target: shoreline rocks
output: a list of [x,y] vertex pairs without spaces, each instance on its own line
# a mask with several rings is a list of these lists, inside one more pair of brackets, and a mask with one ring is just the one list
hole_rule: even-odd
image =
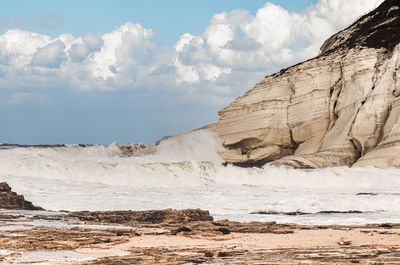
[[135,143],[130,143],[128,144],[118,144],[118,147],[121,149],[123,157],[124,156],[132,156],[141,151],[147,148],[147,145],[146,145],[142,143],[133,144]]
[[192,209],[179,210],[171,209],[166,209],[164,210],[133,211],[97,211],[93,212],[89,211],[72,212],[67,216],[77,218],[81,221],[88,222],[115,224],[142,223],[156,224],[165,223],[179,223],[186,222],[209,221],[214,221],[208,210]]
[[0,209],[15,210],[44,210],[43,208],[35,206],[30,202],[25,200],[23,195],[18,195],[17,193],[13,192],[10,186],[5,182],[1,182],[0,185]]
[[[67,214],[55,215],[12,215],[0,213],[2,232],[0,239],[0,262],[15,264],[26,263],[67,264],[213,264],[293,264],[301,262],[307,264],[356,263],[367,264],[400,263],[400,251],[398,240],[400,233],[400,224],[382,224],[347,226],[333,225],[314,225],[278,224],[274,222],[249,222],[243,223],[225,220],[213,221],[189,221],[169,222],[168,218],[159,223],[148,223],[148,220],[130,223],[120,226],[113,223],[108,224],[102,220],[83,222]],[[188,211],[207,212],[199,210],[168,210],[131,212],[132,215],[147,212],[158,213],[162,212],[174,215]],[[97,216],[105,214],[112,217],[112,212],[86,212],[83,216]],[[124,212],[116,211],[117,216]],[[36,222],[41,220],[48,220],[45,222]]]

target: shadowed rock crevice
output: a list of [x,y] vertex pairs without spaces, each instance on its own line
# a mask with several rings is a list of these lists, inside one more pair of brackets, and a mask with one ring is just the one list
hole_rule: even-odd
[[337,108],[336,110],[337,104],[337,100],[342,90],[342,78],[340,78],[330,89],[329,111],[329,123],[328,130],[329,130],[335,125],[337,118],[338,120]]

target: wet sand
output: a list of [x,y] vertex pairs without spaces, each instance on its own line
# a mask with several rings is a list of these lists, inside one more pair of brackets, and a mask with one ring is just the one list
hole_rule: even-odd
[[334,264],[400,264],[400,224],[389,224],[354,226],[308,226],[292,224],[281,224],[256,222],[244,223],[226,221],[212,221],[205,211],[194,210],[184,211],[165,210],[164,211],[130,212],[91,212],[27,215],[22,212],[0,212],[0,261],[4,264],[30,264],[34,263],[59,264]]

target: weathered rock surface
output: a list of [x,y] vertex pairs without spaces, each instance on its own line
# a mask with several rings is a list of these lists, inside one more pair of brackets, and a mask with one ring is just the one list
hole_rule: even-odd
[[5,182],[1,182],[3,183],[0,183],[0,209],[19,210],[44,210],[40,207],[35,206],[30,202],[25,200],[23,195],[19,195],[12,191],[11,187]]
[[88,222],[113,223],[119,224],[138,223],[149,223],[153,224],[166,223],[180,223],[184,222],[207,221],[212,221],[213,219],[208,210],[192,209],[179,210],[171,209],[167,209],[163,210],[135,211],[111,211],[91,212],[87,211],[75,212],[69,214],[70,217],[75,217],[82,221]]
[[[292,224],[277,224],[273,222],[253,222],[243,223],[224,220],[217,221],[163,222],[158,224],[138,222],[123,226],[107,225],[103,222],[95,221],[89,226],[76,221],[76,217],[64,214],[56,215],[12,215],[0,213],[0,226],[2,230],[0,234],[0,264],[11,264],[300,264],[348,264],[352,263],[367,264],[400,264],[400,249],[398,241],[400,234],[400,224],[391,223],[353,226],[330,225],[326,226],[308,226]],[[86,213],[87,217],[93,213]],[[119,215],[120,211],[113,214]]]
[[135,144],[132,143],[128,144],[124,144],[118,145],[122,152],[122,155],[125,156],[131,156],[142,150],[147,148],[147,145],[146,145],[142,143]]
[[375,10],[362,17],[348,28],[331,37],[322,45],[320,56],[267,77],[250,90],[219,112],[220,120],[213,128],[219,135],[223,144],[228,150],[220,154],[226,162],[242,166],[261,166],[267,163],[303,168],[313,168],[335,166],[353,166],[400,167],[400,89],[400,24],[400,0],[387,0]]

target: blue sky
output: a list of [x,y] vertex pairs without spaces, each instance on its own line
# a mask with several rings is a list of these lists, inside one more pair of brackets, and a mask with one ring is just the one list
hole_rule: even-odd
[[219,120],[217,112],[234,98],[242,94],[265,76],[297,62],[316,56],[323,40],[350,23],[357,17],[379,4],[380,0],[288,0],[284,1],[238,0],[174,0],[108,1],[104,0],[88,1],[13,0],[1,2],[0,17],[0,121],[2,129],[0,133],[0,142],[31,144],[80,143],[143,142],[150,144],[165,135],[175,135]]
[[[115,28],[129,21],[140,23],[145,27],[153,29],[156,41],[166,45],[173,45],[182,33],[190,32],[198,36],[207,26],[211,17],[216,13],[223,12],[228,12],[235,9],[247,9],[253,14],[267,2],[263,0],[147,0],[120,0],[116,1],[104,0],[75,0],[65,1],[43,0],[14,0],[12,1],[2,1],[0,15],[0,30],[4,32],[9,26],[16,26],[22,29],[47,34],[54,36],[64,33],[69,33],[80,36],[88,32],[103,33],[111,31]],[[278,4],[286,9],[299,12],[309,5],[318,1],[316,0],[276,0],[271,2]]]

